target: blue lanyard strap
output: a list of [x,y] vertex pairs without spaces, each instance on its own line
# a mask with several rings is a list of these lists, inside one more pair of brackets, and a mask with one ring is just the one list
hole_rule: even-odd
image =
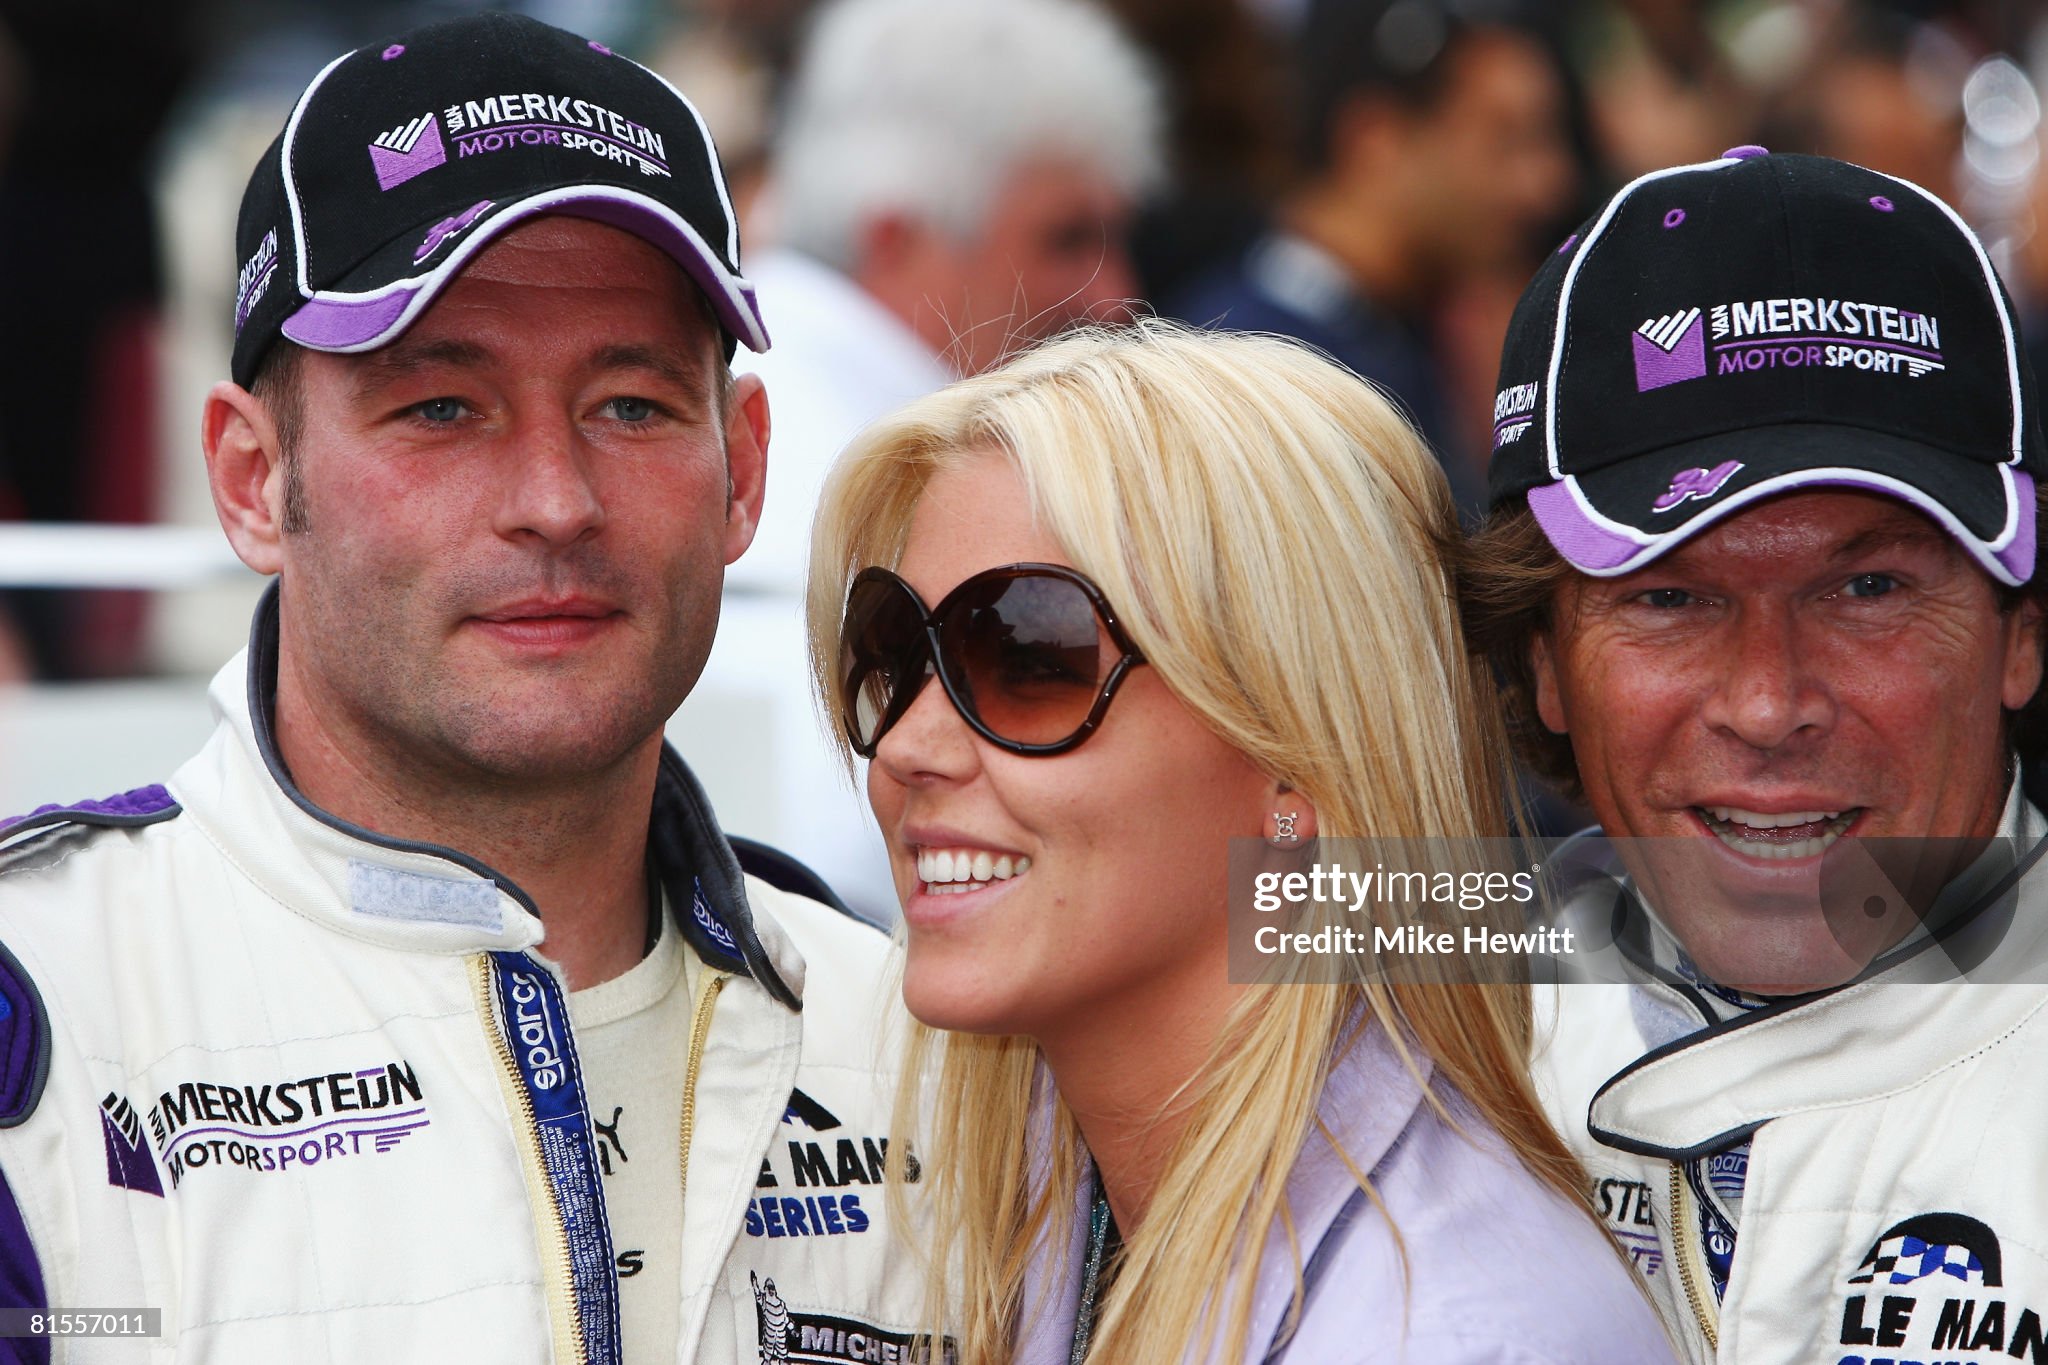
[[522,953],[492,952],[493,977],[506,1036],[535,1118],[538,1148],[559,1212],[569,1251],[572,1280],[584,1345],[590,1365],[618,1365],[621,1358],[618,1293],[612,1244],[576,1050],[569,1025],[565,997],[554,977]]

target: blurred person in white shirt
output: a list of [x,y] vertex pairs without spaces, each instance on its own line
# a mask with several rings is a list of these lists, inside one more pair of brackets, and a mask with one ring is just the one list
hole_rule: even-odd
[[821,10],[791,77],[762,211],[764,235],[778,244],[748,260],[774,341],[773,354],[743,360],[775,391],[776,456],[768,475],[765,517],[745,568],[730,574],[719,639],[705,676],[708,686],[769,701],[775,715],[769,757],[778,827],[751,832],[784,842],[867,915],[893,917],[895,896],[871,816],[842,776],[808,698],[800,601],[813,510],[831,459],[867,421],[1077,321],[1101,319],[1128,304],[1136,288],[1124,238],[1133,201],[1160,175],[1164,111],[1158,83],[1141,54],[1106,14],[1081,0],[842,0]]

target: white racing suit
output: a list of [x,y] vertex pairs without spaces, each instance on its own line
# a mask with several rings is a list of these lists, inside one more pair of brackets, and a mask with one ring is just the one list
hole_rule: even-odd
[[[2005,870],[1972,893],[1975,907],[1951,933],[1910,942],[1859,981],[1833,990],[1730,1010],[1708,998],[1716,989],[1660,967],[1658,952],[1633,952],[1633,983],[1538,985],[1537,1081],[1547,1109],[1589,1170],[1596,1206],[1635,1261],[1686,1360],[1757,1365],[1982,1365],[2016,1360],[2048,1365],[2048,983],[2048,852],[2039,811],[2015,797],[2004,828]],[[1647,922],[1639,903],[1609,895],[1610,925],[1588,923],[1584,901],[1568,908],[1581,931],[1624,943]]]
[[[544,929],[523,891],[459,852],[382,838],[318,811],[289,782],[269,736],[276,640],[273,595],[264,599],[251,648],[214,682],[215,735],[165,786],[33,817],[8,829],[0,856],[0,1305],[72,1310],[161,1309],[160,1337],[0,1338],[3,1360],[132,1361],[332,1362],[613,1362],[619,1359],[618,1281],[562,977],[536,954]],[[679,1361],[912,1361],[922,1286],[916,1260],[892,1235],[881,1171],[897,1044],[886,937],[838,910],[744,873],[684,765],[665,750],[652,813],[650,856],[690,949],[699,956],[683,1113],[684,1195]],[[807,874],[770,850],[742,855],[787,885]]]

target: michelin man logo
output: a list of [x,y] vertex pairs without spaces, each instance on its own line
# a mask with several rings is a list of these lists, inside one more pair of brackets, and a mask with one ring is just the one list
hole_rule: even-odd
[[786,1303],[779,1294],[772,1278],[763,1281],[755,1272],[749,1271],[750,1279],[756,1300],[761,1365],[786,1365],[789,1360],[789,1339],[792,1329],[791,1317]]

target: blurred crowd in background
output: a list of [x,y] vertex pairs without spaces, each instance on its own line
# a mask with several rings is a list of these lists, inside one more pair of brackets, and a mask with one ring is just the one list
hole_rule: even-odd
[[[715,0],[498,0],[644,61],[695,101],[721,147],[773,350],[735,360],[766,379],[774,420],[766,517],[755,546],[730,574],[719,636],[698,694],[726,697],[671,733],[688,758],[735,784],[712,797],[809,861],[857,905],[886,917],[895,903],[865,804],[847,787],[810,702],[800,607],[810,514],[832,457],[871,418],[1075,322],[1152,311],[1198,324],[1281,332],[1318,346],[1395,395],[1430,441],[1468,518],[1482,510],[1499,344],[1514,302],[1538,261],[1621,182],[1745,144],[1834,155],[1918,182],[1956,206],[1983,237],[2048,361],[2048,193],[2039,92],[2048,77],[2048,14],[2038,0]],[[0,551],[10,523],[120,523],[182,528],[221,565],[220,581],[196,590],[82,589],[0,555],[0,682],[203,677],[239,647],[257,588],[219,542],[196,439],[203,395],[229,368],[235,210],[248,174],[306,83],[338,53],[477,6],[466,0],[0,0]],[[115,751],[159,714],[95,719],[94,742]],[[152,584],[148,545],[112,582]],[[740,732],[747,761],[717,762],[709,747]]]
[[[990,29],[1015,70],[980,76],[927,21],[941,0],[834,37],[810,0],[528,0],[523,10],[607,42],[663,72],[699,105],[723,148],[771,331],[807,352],[805,272],[819,265],[862,288],[924,343],[893,390],[849,372],[824,344],[770,374],[779,440],[833,441],[892,400],[991,362],[1016,341],[1128,302],[1194,321],[1287,331],[1320,345],[1397,394],[1438,449],[1461,502],[1475,508],[1482,494],[1497,346],[1513,300],[1541,252],[1622,180],[1746,143],[1835,155],[1914,180],[1954,203],[1984,237],[2042,344],[2048,340],[2048,238],[2039,89],[2048,76],[2048,20],[2033,0],[1588,0],[1520,4],[1457,0],[1106,0],[1142,65],[1069,71],[1073,39],[1055,33],[1041,50]],[[232,214],[244,177],[304,83],[335,53],[466,7],[458,0],[336,4],[281,0],[0,0],[0,520],[208,523],[192,420],[207,382],[226,371]],[[131,593],[8,592],[0,674],[59,680],[207,666],[219,651],[179,652],[190,630],[152,628],[147,599]],[[997,238],[992,278],[1012,286],[1006,315],[900,303],[918,287],[918,221]],[[886,147],[883,103],[915,121],[1013,145],[953,159],[938,145]],[[793,583],[803,527],[785,514],[754,577]],[[960,191],[957,183],[1005,160],[1082,175]],[[910,209],[861,220],[892,187]],[[955,76],[913,93],[921,69]]]
[[[2048,15],[2035,0],[783,0],[529,0],[514,7],[638,57],[693,98],[721,146],[774,350],[735,363],[765,375],[776,424],[762,537],[734,571],[708,682],[773,692],[772,782],[809,857],[857,903],[893,904],[860,804],[837,786],[810,709],[798,613],[810,509],[836,450],[870,418],[1076,321],[1147,310],[1201,324],[1282,332],[1315,344],[1394,394],[1430,440],[1468,517],[1482,508],[1499,344],[1515,299],[1540,258],[1615,187],[1638,174],[1749,144],[1838,156],[1920,183],[1957,207],[1984,239],[2048,361],[2048,193],[2039,92],[2048,78]],[[0,522],[214,525],[196,438],[202,395],[228,369],[235,210],[247,175],[307,81],[340,52],[472,7],[464,0],[0,0]],[[239,646],[254,579],[208,594],[31,587],[0,574],[0,681],[202,675]]]

